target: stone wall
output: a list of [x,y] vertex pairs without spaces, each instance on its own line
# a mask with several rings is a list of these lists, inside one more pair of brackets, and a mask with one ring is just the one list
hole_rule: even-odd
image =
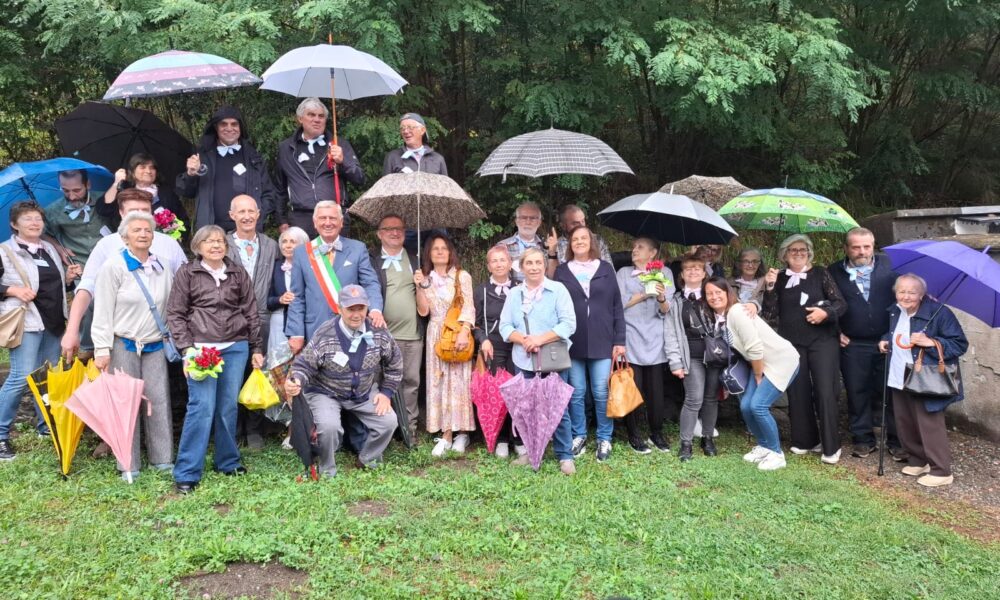
[[1000,443],[1000,332],[989,327],[981,321],[960,310],[953,309],[965,332],[970,344],[968,352],[961,359],[961,368],[966,400],[948,407],[949,423]]

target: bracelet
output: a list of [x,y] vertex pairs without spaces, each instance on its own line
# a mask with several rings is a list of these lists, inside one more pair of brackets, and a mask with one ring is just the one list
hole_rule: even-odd
[[422,289],[427,289],[431,287],[431,285],[430,281],[427,281],[420,283],[419,286]]

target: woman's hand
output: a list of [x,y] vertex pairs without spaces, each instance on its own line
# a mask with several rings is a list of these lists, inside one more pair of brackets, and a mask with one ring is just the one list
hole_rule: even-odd
[[471,334],[467,326],[462,326],[461,330],[456,339],[456,350],[462,351],[469,347]]
[[279,303],[285,305],[290,305],[294,301],[295,295],[292,291],[287,291],[279,297]]
[[624,358],[626,353],[625,346],[620,345],[616,345],[612,347],[612,360],[615,361],[620,358]]
[[756,318],[759,312],[758,307],[755,303],[750,302],[742,304],[742,305],[747,315],[752,319]]
[[778,269],[770,268],[764,278],[767,290],[772,290],[776,284],[777,278],[779,271]]
[[261,369],[264,365],[265,361],[264,356],[260,353],[253,353],[251,360],[252,367],[255,369]]
[[928,337],[925,333],[921,332],[911,334],[909,340],[911,345],[914,345],[924,347],[933,347],[934,343],[933,339]]
[[888,353],[889,349],[889,342],[885,341],[879,341],[878,346],[879,352],[884,354]]
[[420,289],[426,289],[424,285],[423,285],[426,279],[421,269],[416,269],[413,276],[413,280],[415,285]]
[[764,377],[763,371],[759,373],[755,372],[754,374],[754,378],[757,385],[758,386],[760,385]]
[[685,371],[682,369],[679,369],[671,371],[673,375],[679,379],[684,379],[685,375]]
[[101,371],[105,371],[108,367],[110,363],[110,356],[94,356],[94,363],[95,367]]
[[828,318],[829,314],[824,309],[817,307],[806,307],[807,314],[805,318],[810,324],[817,325],[821,324]]
[[29,303],[35,299],[36,295],[35,291],[28,287],[18,286],[12,286],[7,288],[7,295],[18,299],[25,303]]
[[539,337],[532,335],[528,335],[526,336],[522,336],[521,343],[522,346],[527,353],[535,353],[540,349],[541,345],[541,341]]
[[81,265],[75,263],[66,267],[65,276],[65,280],[68,285],[70,283],[81,276],[83,268]]
[[492,361],[493,357],[493,348],[492,344],[488,339],[481,344],[480,348],[480,352],[482,356],[485,361]]
[[119,184],[127,179],[128,174],[124,168],[120,168],[115,172],[114,181],[111,187],[116,189]]

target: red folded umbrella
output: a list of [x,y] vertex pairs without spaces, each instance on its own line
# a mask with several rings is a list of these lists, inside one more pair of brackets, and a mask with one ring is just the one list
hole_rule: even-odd
[[114,455],[125,468],[126,474],[136,470],[138,466],[132,464],[132,450],[133,438],[144,386],[144,382],[119,370],[114,373],[105,372],[92,382],[86,382],[76,390],[66,403],[66,407],[75,414],[101,438],[111,449]]
[[494,452],[498,436],[508,413],[507,407],[500,392],[500,386],[513,377],[510,373],[503,369],[498,369],[495,375],[486,369],[481,354],[477,359],[471,382],[471,398],[477,409],[478,418],[490,453]]

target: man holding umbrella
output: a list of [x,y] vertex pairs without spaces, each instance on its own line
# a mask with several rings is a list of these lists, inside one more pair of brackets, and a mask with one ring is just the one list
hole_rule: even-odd
[[186,171],[178,175],[176,181],[176,189],[182,196],[196,199],[195,224],[192,231],[206,225],[216,224],[226,231],[236,230],[236,225],[229,215],[230,203],[236,196],[247,195],[256,200],[261,217],[256,224],[258,232],[263,231],[264,221],[275,209],[275,191],[264,160],[248,139],[245,123],[239,110],[230,106],[224,106],[215,112],[206,125],[197,153],[187,158]]
[[[293,135],[280,143],[276,159],[276,188],[281,191],[276,204],[276,213],[282,232],[292,225],[302,228],[311,237],[317,237],[317,229],[313,226],[312,213],[317,203],[322,200],[333,200],[345,208],[350,204],[346,186],[348,181],[357,186],[364,186],[365,175],[352,147],[345,139],[339,138],[334,145],[334,138],[327,128],[328,109],[318,98],[312,97],[302,101],[295,112],[299,126]],[[344,228],[349,231],[349,222],[344,222]],[[287,207],[284,197],[287,193]]]

